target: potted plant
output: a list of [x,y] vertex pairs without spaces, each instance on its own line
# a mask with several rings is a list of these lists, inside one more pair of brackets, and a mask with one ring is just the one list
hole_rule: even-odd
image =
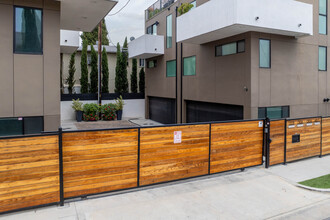
[[122,96],[121,96],[115,100],[116,109],[117,119],[118,120],[122,120],[122,114],[124,103],[123,98],[122,100]]
[[96,104],[85,104],[83,107],[83,112],[84,110],[83,116],[83,120],[86,121],[95,121],[99,120],[99,106]]
[[116,117],[116,105],[111,103],[107,104],[105,104],[101,106],[101,109],[102,119],[108,121],[114,120]]
[[81,103],[79,99],[75,100],[73,99],[72,107],[75,111],[76,114],[76,118],[77,122],[81,122],[83,117],[83,105],[82,101]]

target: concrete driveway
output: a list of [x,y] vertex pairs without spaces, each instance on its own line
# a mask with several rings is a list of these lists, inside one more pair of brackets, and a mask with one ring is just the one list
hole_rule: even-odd
[[[289,169],[285,166],[280,165],[268,170],[261,167],[247,169],[245,172],[235,172],[178,182],[130,192],[114,195],[66,203],[65,207],[51,207],[22,212],[3,216],[0,219],[49,220],[53,219],[72,220],[77,219],[81,220],[88,219],[166,219],[277,219],[325,219],[330,217],[330,194],[306,190],[295,186],[278,174],[280,169]],[[298,162],[302,164],[313,160],[315,164],[326,164],[330,157],[320,158]]]

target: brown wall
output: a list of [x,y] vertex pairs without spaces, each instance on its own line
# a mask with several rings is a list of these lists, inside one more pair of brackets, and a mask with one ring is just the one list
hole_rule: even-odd
[[[49,0],[30,1],[16,0],[0,0],[0,27],[1,25],[0,35],[2,39],[0,43],[0,64],[1,68],[0,73],[0,101],[1,105],[0,112],[0,117],[44,116],[45,130],[57,130],[60,124],[60,89],[59,91],[60,82],[59,72],[60,64],[60,3]],[[13,5],[43,8],[43,55],[35,55],[13,54]]]
[[[323,103],[324,98],[330,97],[330,92],[328,88],[329,80],[327,71],[318,71],[318,46],[328,46],[329,35],[319,35],[318,30],[318,1],[308,0],[300,0],[314,5],[314,32],[313,36],[298,38],[261,33],[251,32],[221,40],[201,45],[183,44],[183,58],[196,54],[196,76],[183,76],[183,100],[191,100],[229,104],[244,105],[244,119],[258,118],[258,107],[290,106],[290,118],[313,116],[327,116],[330,112],[328,104]],[[147,96],[154,96],[175,98],[175,78],[166,78],[166,61],[170,60],[175,58],[175,46],[171,49],[165,49],[165,55],[157,57],[157,68],[151,69],[146,68],[146,76]],[[215,57],[215,46],[236,41],[245,38],[245,53],[219,57]],[[259,68],[259,38],[271,39],[271,69]],[[166,17],[169,13],[173,13],[173,35],[175,40],[175,5],[185,1],[178,1],[169,11],[165,10],[150,20],[146,22],[146,28],[158,20],[158,35],[166,35]],[[178,44],[178,65],[177,76],[181,75],[180,56],[181,44]],[[180,97],[180,77],[178,77],[178,97]],[[183,106],[183,122],[185,122],[185,106]],[[207,1],[197,1],[197,6]],[[245,87],[249,88],[247,92],[243,91]],[[180,102],[177,107],[180,109]]]

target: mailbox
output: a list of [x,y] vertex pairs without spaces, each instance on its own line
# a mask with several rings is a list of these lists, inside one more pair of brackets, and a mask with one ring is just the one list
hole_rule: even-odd
[[292,138],[292,143],[299,143],[300,141],[300,134],[295,134],[297,135],[293,135]]

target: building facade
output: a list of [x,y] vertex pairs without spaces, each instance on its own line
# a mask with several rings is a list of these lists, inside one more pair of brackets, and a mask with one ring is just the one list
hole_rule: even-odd
[[[106,49],[108,57],[109,77],[109,93],[114,93],[115,87],[115,79],[116,73],[115,73],[117,58],[117,48],[114,46],[102,46]],[[76,84],[75,82],[74,92],[78,94],[80,93],[80,89],[81,67],[81,55],[82,47],[79,47],[76,52],[75,61],[75,66],[76,70],[75,74],[75,78]],[[63,53],[63,77],[64,93],[68,93],[67,86],[65,81],[69,74],[69,66],[71,54],[67,53]],[[129,58],[127,68],[127,76],[129,85],[129,89],[131,89],[131,79],[130,81],[132,70],[132,59]],[[139,81],[139,73],[142,68],[144,68],[144,59],[137,59],[137,76]],[[90,47],[89,45],[87,50],[88,56],[88,73],[92,72],[91,71],[91,67],[90,63],[91,59]],[[95,44],[94,48],[97,53],[98,48]]]
[[[267,0],[199,0],[195,1],[183,0],[157,2],[146,10],[146,35],[135,40],[136,44],[145,41],[150,42],[144,47],[138,47],[131,41],[129,51],[131,57],[146,58],[146,117],[166,123],[176,123],[266,118],[293,118],[313,116],[326,116],[330,114],[328,99],[330,92],[327,65],[328,44],[329,40],[328,31],[328,16],[329,6],[326,0],[281,0],[277,1]],[[192,3],[193,7],[190,11],[180,16],[176,9],[183,3]]]
[[[60,1],[50,0],[32,0],[28,1],[20,0],[0,0],[0,38],[1,36],[0,48],[0,136],[7,135],[15,135],[39,133],[42,131],[56,131],[60,125],[60,55],[61,51],[73,51],[77,49],[77,42],[79,42],[79,31],[91,31],[108,12],[116,5],[117,1],[96,1],[92,2],[85,0],[64,0]],[[81,14],[84,14],[85,18],[81,18]]]

